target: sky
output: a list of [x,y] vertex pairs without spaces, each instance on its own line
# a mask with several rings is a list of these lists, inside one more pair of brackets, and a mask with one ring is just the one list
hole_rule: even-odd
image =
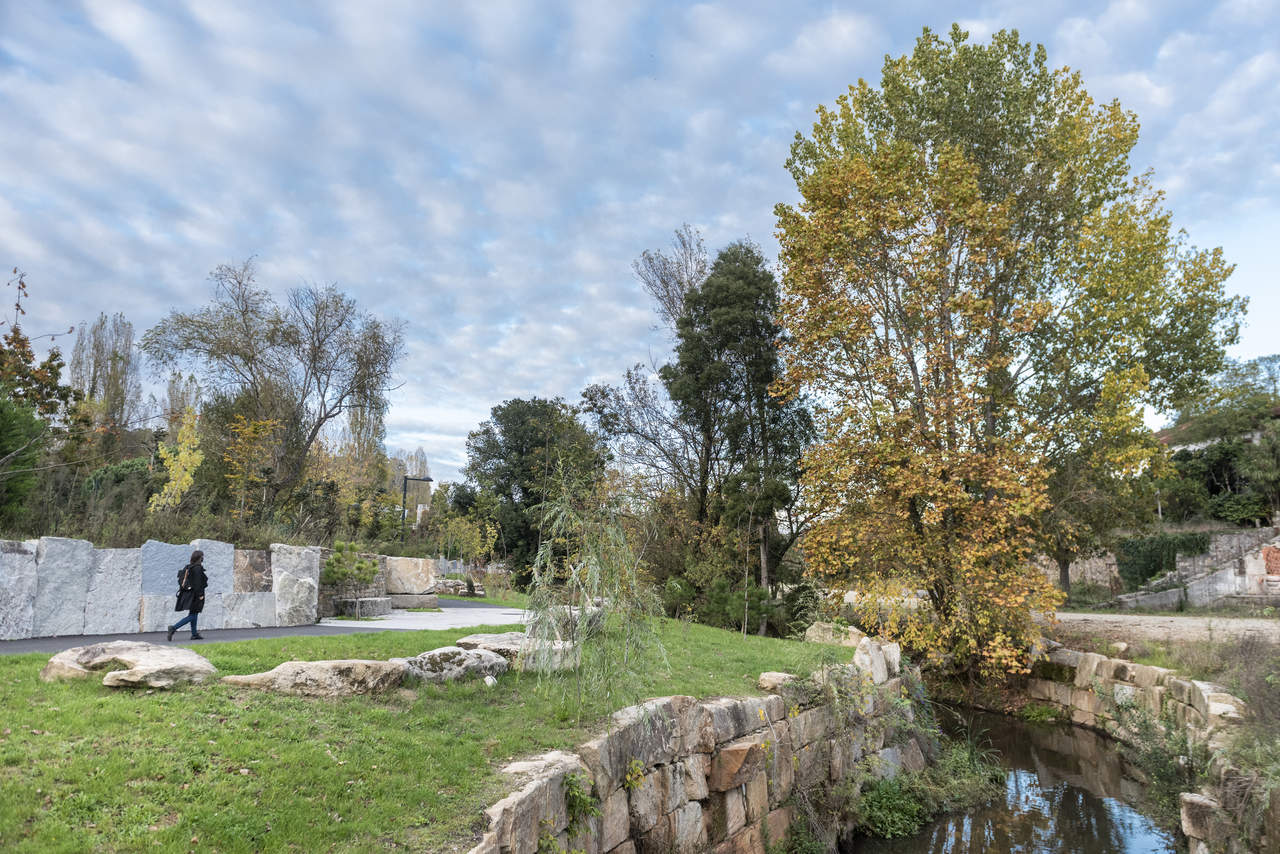
[[1249,320],[1231,354],[1244,359],[1280,350],[1280,59],[1280,0],[1063,2],[721,3],[664,5],[591,0],[554,3],[309,0],[294,2],[0,0],[0,268],[25,270],[31,294],[24,328],[39,334],[122,311],[141,333],[174,309],[190,310],[211,300],[210,270],[255,257],[259,283],[280,297],[299,285],[335,283],[376,315],[405,321],[407,349],[387,420],[388,448],[425,448],[436,480],[458,480],[468,434],[503,400],[537,395],[575,401],[588,383],[618,381],[629,365],[665,361],[670,345],[630,266],[641,251],[666,247],[682,222],[699,227],[711,252],[746,236],[775,258],[773,205],[797,199],[784,165],[792,138],[860,77],[877,83],[885,56],[907,53],[924,26],[944,31],[957,21],[977,39],[1006,27],[1047,48],[1050,65],[1076,68],[1097,101],[1117,99],[1142,120],[1134,169],[1151,169],[1178,223],[1198,246],[1222,246],[1237,268],[1227,288],[1250,298]]

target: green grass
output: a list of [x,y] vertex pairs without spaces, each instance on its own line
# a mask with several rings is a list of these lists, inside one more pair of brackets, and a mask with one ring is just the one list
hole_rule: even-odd
[[[577,745],[599,729],[609,709],[601,698],[589,699],[582,728],[563,698],[571,690],[567,681],[508,673],[491,690],[476,682],[329,701],[294,698],[216,684],[145,693],[106,689],[98,679],[47,684],[36,677],[47,655],[0,656],[0,851],[67,851],[206,850],[223,851],[369,851],[399,848],[434,851],[467,851],[483,825],[483,810],[512,787],[496,770],[511,758]],[[763,669],[809,673],[832,648],[733,633],[665,620],[661,628],[671,671],[656,669],[635,687],[637,696],[756,694],[755,680]],[[224,674],[259,672],[291,659],[390,658],[447,645],[471,632],[512,630],[507,626],[424,632],[393,632],[203,644],[197,648]]]
[[414,613],[438,613],[442,612],[442,608],[415,608],[405,609],[409,612]]
[[444,600],[455,600],[485,603],[495,605],[525,609],[528,603],[528,595],[517,591],[502,591],[481,597],[473,597],[444,594],[438,594],[438,598]]

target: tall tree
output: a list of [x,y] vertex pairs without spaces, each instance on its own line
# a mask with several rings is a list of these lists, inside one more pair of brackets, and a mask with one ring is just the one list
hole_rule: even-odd
[[702,285],[708,274],[709,264],[701,232],[686,222],[675,232],[669,253],[658,250],[645,250],[632,266],[634,273],[652,299],[660,317],[669,330],[674,331],[679,318],[685,314],[684,302],[686,295]]
[[284,425],[284,449],[276,490],[289,491],[301,479],[308,453],[327,425],[356,409],[379,422],[386,407],[386,393],[392,388],[394,367],[403,350],[402,325],[386,323],[360,310],[353,299],[332,287],[305,287],[291,290],[285,305],[278,305],[267,291],[257,286],[252,260],[237,266],[221,265],[211,274],[215,295],[213,303],[192,313],[174,312],[144,334],[141,348],[156,364],[166,367],[189,363],[203,370],[203,385],[237,401],[250,421],[278,420]]
[[138,361],[135,357],[133,325],[120,312],[110,317],[103,313],[91,326],[80,324],[69,367],[70,382],[92,407],[95,425],[110,437],[135,427],[141,402],[141,387]]
[[[822,441],[807,456],[804,484],[828,514],[811,536],[805,553],[819,575],[868,587],[869,617],[888,606],[886,629],[969,667],[1021,667],[1028,642],[1038,634],[1030,614],[1054,605],[1053,591],[1028,559],[1037,537],[1053,522],[1050,477],[1062,460],[1104,446],[1103,466],[1121,468],[1138,455],[1127,427],[1144,402],[1164,407],[1194,392],[1221,362],[1223,345],[1234,340],[1242,302],[1225,296],[1223,284],[1230,271],[1219,250],[1196,251],[1174,230],[1146,176],[1131,176],[1127,157],[1137,138],[1137,119],[1116,104],[1094,105],[1075,73],[1048,70],[1044,52],[1003,31],[980,46],[956,26],[946,40],[926,30],[910,56],[886,60],[879,90],[861,81],[831,109],[820,107],[811,137],[797,137],[789,162],[802,202],[776,207],[785,273],[786,391],[814,393]],[[914,612],[894,606],[902,592],[925,589],[930,608]]]
[[490,418],[468,436],[467,444],[468,461],[465,471],[468,478],[498,499],[497,522],[501,533],[498,548],[506,551],[517,579],[524,584],[538,548],[543,528],[539,509],[562,480],[586,489],[602,475],[607,459],[602,442],[579,421],[576,410],[559,399],[549,400],[536,398],[507,400],[492,409]]

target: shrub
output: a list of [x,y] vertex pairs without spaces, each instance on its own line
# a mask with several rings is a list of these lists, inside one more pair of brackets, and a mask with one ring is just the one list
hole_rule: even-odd
[[919,831],[927,817],[925,808],[913,794],[902,786],[896,778],[879,780],[863,791],[859,805],[864,827],[874,835],[884,838],[895,838],[913,835]]

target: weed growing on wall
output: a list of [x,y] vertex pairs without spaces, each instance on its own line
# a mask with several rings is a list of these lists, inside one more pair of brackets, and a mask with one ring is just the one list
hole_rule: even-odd
[[1196,791],[1206,775],[1208,763],[1207,746],[1191,741],[1186,727],[1180,726],[1168,711],[1158,717],[1145,707],[1129,699],[1114,698],[1116,724],[1130,736],[1119,743],[1121,749],[1129,760],[1142,771],[1148,782],[1144,792],[1144,798],[1152,818],[1168,827],[1178,827],[1180,822],[1180,793],[1190,791]]

